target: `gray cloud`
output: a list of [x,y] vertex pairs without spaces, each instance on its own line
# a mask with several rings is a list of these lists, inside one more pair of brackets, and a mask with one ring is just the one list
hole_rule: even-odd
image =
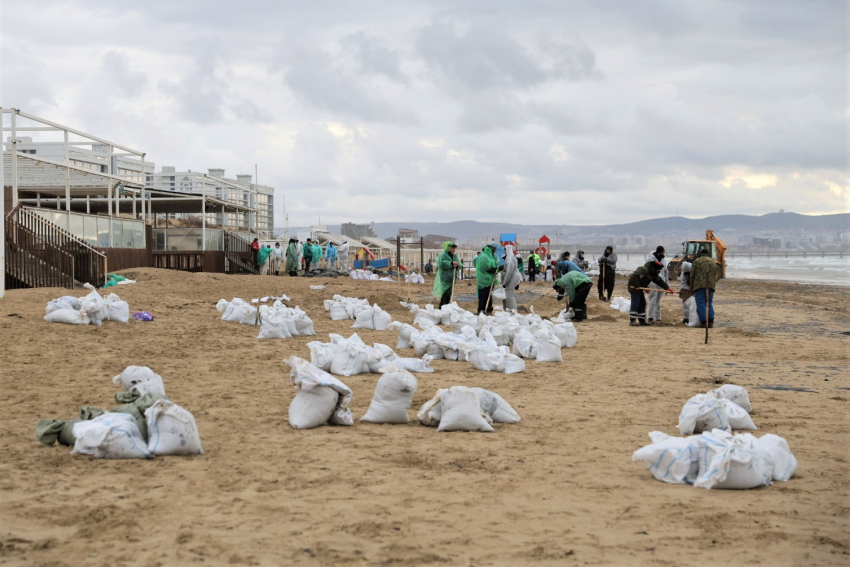
[[130,68],[130,58],[124,53],[116,51],[110,51],[103,56],[101,67],[110,85],[124,95],[131,98],[139,95],[141,90],[145,88],[147,81],[147,76],[142,72],[133,72]]

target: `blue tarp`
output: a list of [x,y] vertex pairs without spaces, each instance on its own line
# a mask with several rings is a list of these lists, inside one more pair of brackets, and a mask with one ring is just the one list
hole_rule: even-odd
[[503,233],[501,234],[500,235],[500,243],[505,242],[514,242],[514,244],[517,240],[517,234],[515,233]]
[[[382,259],[380,260],[374,260],[369,262],[368,266],[375,268],[389,268],[389,259]],[[364,261],[354,261],[354,269],[363,269]]]

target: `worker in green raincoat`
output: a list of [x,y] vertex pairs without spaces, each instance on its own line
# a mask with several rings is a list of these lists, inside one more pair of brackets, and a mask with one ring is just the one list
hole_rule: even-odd
[[298,260],[297,239],[290,239],[288,245],[286,253],[286,262],[285,269],[290,276],[297,276],[298,264]]
[[449,304],[452,294],[453,285],[457,278],[457,272],[460,266],[460,260],[456,253],[457,245],[451,242],[444,242],[444,251],[436,258],[437,272],[432,292],[435,297],[440,299],[440,307]]
[[495,245],[489,243],[483,250],[476,263],[476,283],[478,290],[478,313],[486,312],[486,314],[492,313],[493,307],[492,301],[490,301],[490,295],[492,291],[495,274],[497,273],[499,263],[495,256]]

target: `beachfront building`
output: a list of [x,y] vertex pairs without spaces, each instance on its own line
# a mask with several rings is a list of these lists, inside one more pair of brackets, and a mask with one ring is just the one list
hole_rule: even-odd
[[178,171],[172,166],[163,166],[161,172],[148,175],[148,188],[160,191],[168,191],[210,196],[222,201],[243,207],[250,212],[244,213],[207,213],[207,223],[218,228],[225,227],[238,227],[248,232],[258,234],[261,239],[271,239],[274,231],[274,187],[252,183],[252,174],[238,174],[235,179],[225,178],[225,169],[211,168],[206,172]]
[[[250,262],[250,236],[265,228],[271,233],[273,189],[251,183],[250,175],[234,180],[211,178],[212,189],[195,193],[190,190],[177,192],[171,187],[153,187],[154,167],[144,152],[14,109],[0,109],[0,175],[1,231],[5,243],[0,249],[0,297],[6,287],[72,287],[84,282],[102,286],[108,269],[115,270],[147,266],[164,267],[194,271],[259,272]],[[198,226],[180,228],[180,233],[169,234],[169,221],[181,218]],[[213,229],[206,226],[208,217],[220,221]],[[164,226],[155,226],[164,219]]]

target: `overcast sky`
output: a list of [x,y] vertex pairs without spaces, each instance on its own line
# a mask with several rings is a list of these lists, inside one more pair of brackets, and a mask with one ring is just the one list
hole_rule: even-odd
[[479,220],[524,223],[609,224],[678,214],[693,217],[730,213],[762,214],[780,210],[818,214],[850,211],[848,164],[848,3],[843,0],[734,1],[690,0],[532,1],[528,0],[430,1],[419,0],[286,2],[278,0],[0,1],[0,106],[17,108],[146,152],[159,169],[165,164],[195,171],[222,166],[229,177],[259,169],[259,182],[276,187],[276,226],[283,226],[283,197],[292,226],[346,222]]

